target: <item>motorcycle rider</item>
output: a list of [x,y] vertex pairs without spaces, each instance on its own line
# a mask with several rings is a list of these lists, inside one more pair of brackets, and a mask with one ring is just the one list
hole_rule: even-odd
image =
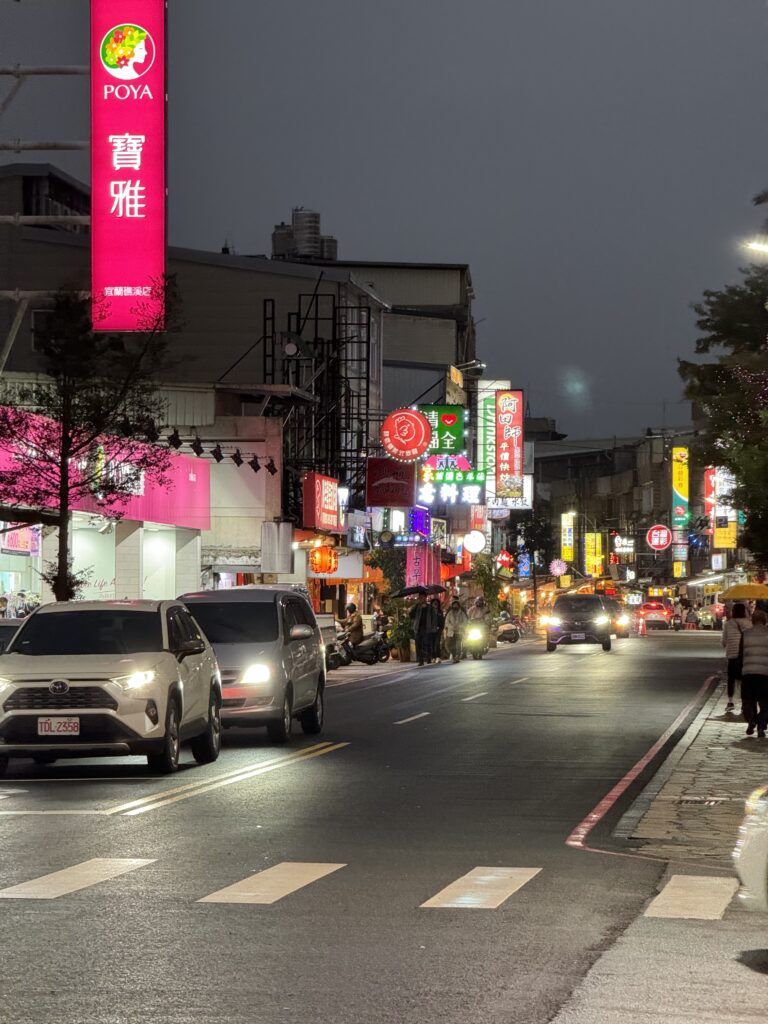
[[478,596],[469,612],[469,617],[470,621],[478,623],[487,627],[490,623],[491,615],[488,607],[483,596]]
[[444,627],[447,640],[447,646],[454,664],[458,663],[461,659],[461,651],[463,634],[468,618],[457,597],[453,597],[449,609],[445,617],[445,623]]
[[349,641],[352,646],[357,646],[362,643],[364,635],[364,627],[362,617],[354,603],[351,603],[346,606],[346,617],[342,622],[343,627],[347,631]]

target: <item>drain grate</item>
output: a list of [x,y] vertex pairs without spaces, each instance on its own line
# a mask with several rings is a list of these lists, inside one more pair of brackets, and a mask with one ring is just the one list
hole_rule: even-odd
[[720,805],[729,802],[729,798],[721,797],[686,797],[675,801],[678,805],[689,806],[701,806],[708,807]]

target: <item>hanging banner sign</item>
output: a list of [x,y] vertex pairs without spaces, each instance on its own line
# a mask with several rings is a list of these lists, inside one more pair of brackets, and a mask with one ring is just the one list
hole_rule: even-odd
[[165,0],[91,0],[91,224],[92,314],[94,331],[127,332],[156,330],[163,325],[163,276],[165,272],[166,226],[165,137],[166,84],[165,79]]
[[689,517],[689,452],[687,447],[673,447],[672,452],[672,528],[682,528],[687,524]]
[[593,576],[602,576],[604,572],[602,534],[595,532],[587,532],[585,535],[585,549],[584,556],[585,574]]
[[523,423],[524,407],[522,390],[503,390],[495,393],[496,445],[496,498],[524,498],[523,463],[524,459],[523,436]]

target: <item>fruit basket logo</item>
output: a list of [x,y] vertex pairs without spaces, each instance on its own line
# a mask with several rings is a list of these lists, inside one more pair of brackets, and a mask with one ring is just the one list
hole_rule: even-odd
[[113,77],[122,81],[132,81],[140,78],[150,70],[155,58],[155,46],[151,34],[140,26],[132,24],[121,24],[107,32],[102,42],[100,54],[102,63],[106,71]]

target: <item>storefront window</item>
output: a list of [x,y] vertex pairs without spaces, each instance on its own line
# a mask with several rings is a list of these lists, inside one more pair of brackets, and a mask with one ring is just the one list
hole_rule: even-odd
[[72,544],[73,567],[77,573],[88,572],[88,582],[78,595],[81,600],[106,600],[115,599],[115,535],[113,525],[106,519],[76,513],[73,519]]

